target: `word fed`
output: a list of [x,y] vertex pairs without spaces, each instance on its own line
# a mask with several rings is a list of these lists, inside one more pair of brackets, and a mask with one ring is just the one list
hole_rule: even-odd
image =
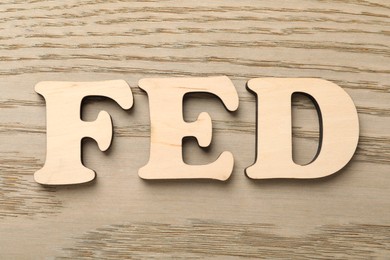
[[[246,169],[246,175],[253,179],[286,178],[298,178],[303,179],[324,177],[333,174],[345,166],[352,157],[356,149],[359,136],[359,125],[357,111],[351,98],[341,87],[329,81],[313,78],[258,78],[248,81],[247,88],[258,97],[257,108],[257,147],[255,163]],[[194,136],[202,147],[210,146],[212,136],[212,122],[208,113],[201,112],[195,122],[185,122],[183,118],[183,98],[187,93],[204,92],[216,95],[229,111],[235,111],[239,105],[238,94],[231,80],[227,76],[197,78],[147,78],[139,80],[139,87],[148,93],[150,110],[151,132],[150,157],[147,165],[139,169],[138,175],[144,179],[186,179],[204,178],[222,180],[228,179],[232,172],[234,163],[233,155],[228,151],[222,152],[218,159],[212,163],[204,165],[188,165],[183,162],[182,153],[182,141],[184,137]],[[80,114],[82,100],[88,96],[102,96],[111,98],[124,109],[130,109],[133,104],[133,96],[129,85],[123,80],[91,82],[68,82],[56,81],[39,82],[34,89],[45,98],[47,109],[47,146],[46,161],[43,167],[33,175],[38,183],[49,185],[63,185],[89,182],[95,178],[95,172],[82,164],[81,155],[81,140],[85,137],[90,137],[96,141],[101,152],[107,150],[111,144],[112,134],[112,124],[110,115],[105,111],[101,111],[94,122],[81,121]],[[318,109],[321,136],[318,152],[314,160],[306,165],[294,164],[292,157],[292,148],[291,97],[293,93],[302,93],[310,97]]]

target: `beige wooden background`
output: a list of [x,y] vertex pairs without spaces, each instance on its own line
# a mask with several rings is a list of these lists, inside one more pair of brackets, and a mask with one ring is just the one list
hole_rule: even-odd
[[[317,259],[334,258],[345,259],[390,258],[390,36],[390,2],[386,0],[254,1],[167,1],[83,0],[61,1],[37,0],[3,0],[0,6],[0,259],[16,259],[169,258],[214,258],[226,259],[240,257],[285,259]],[[318,77],[337,83],[351,95],[358,109],[361,129],[359,146],[353,159],[343,170],[333,176],[316,180],[249,180],[243,172],[255,160],[255,97],[245,90],[246,81],[256,77]],[[219,100],[211,96],[199,95],[185,100],[185,120],[194,120],[201,111],[209,112],[213,120],[213,143],[209,150],[201,150],[193,140],[185,141],[184,156],[187,163],[206,163],[215,160],[222,151],[229,150],[234,154],[236,163],[232,176],[227,182],[211,181],[144,181],[137,176],[138,169],[147,163],[149,152],[149,116],[147,96],[137,86],[138,79],[149,77],[210,76],[227,75],[233,80],[240,97],[240,107],[236,113],[228,113]],[[134,93],[135,105],[128,113],[109,100],[92,98],[87,100],[82,113],[84,120],[94,120],[101,109],[113,115],[114,139],[110,150],[105,153],[99,151],[94,141],[84,141],[84,164],[97,171],[97,179],[91,184],[65,187],[43,187],[33,181],[33,173],[43,165],[45,158],[45,101],[32,90],[37,82],[47,80],[87,81],[125,79]],[[316,150],[318,137],[318,119],[311,103],[298,95],[294,100],[294,154],[296,162],[309,162]]]

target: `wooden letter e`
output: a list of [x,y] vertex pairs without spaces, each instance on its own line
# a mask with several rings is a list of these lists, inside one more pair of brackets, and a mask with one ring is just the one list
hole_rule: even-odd
[[220,98],[228,110],[233,111],[238,108],[239,100],[236,90],[229,78],[225,76],[220,77],[192,78],[154,78],[141,79],[139,83],[139,87],[147,92],[149,100],[151,124],[151,139],[150,158],[148,164],[139,170],[139,176],[144,179],[192,179],[203,178],[222,180],[228,179],[232,172],[234,162],[233,155],[227,151],[223,152],[215,162],[205,165],[189,165],[184,163],[182,157],[182,139],[187,136],[195,136],[200,146],[206,147],[210,144],[212,136],[211,119],[209,115],[204,112],[200,113],[198,119],[194,122],[188,123],[183,120],[183,98],[185,94],[196,92],[204,92],[213,94]]

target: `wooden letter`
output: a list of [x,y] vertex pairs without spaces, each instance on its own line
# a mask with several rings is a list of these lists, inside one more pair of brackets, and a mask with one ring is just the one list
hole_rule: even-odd
[[139,176],[144,179],[176,179],[207,178],[211,179],[224,180],[228,179],[231,174],[234,162],[233,156],[230,152],[224,151],[215,162],[207,165],[189,165],[184,163],[182,157],[182,139],[187,136],[195,136],[198,142],[201,147],[206,147],[211,143],[212,134],[211,117],[203,111],[195,122],[188,123],[183,120],[183,98],[186,93],[201,92],[205,92],[214,94],[221,99],[228,110],[235,111],[238,107],[239,102],[238,95],[234,86],[228,77],[223,76],[221,77],[199,78],[155,78],[141,79],[139,82],[139,87],[147,92],[149,100],[151,123],[151,139],[150,158],[148,164],[139,170]]
[[35,87],[35,91],[42,95],[46,99],[47,113],[47,148],[46,161],[44,167],[35,173],[34,178],[38,183],[50,185],[59,185],[85,183],[94,179],[95,175],[94,171],[83,166],[81,159],[81,140],[85,137],[90,137],[96,140],[100,150],[104,151],[108,149],[110,145],[112,137],[112,124],[110,115],[106,111],[101,111],[95,122],[85,122],[80,119],[80,109],[83,98],[90,96],[103,96],[108,97],[114,100],[124,109],[130,109],[133,103],[133,98],[131,90],[126,82],[122,80],[113,80],[111,81],[87,82],[40,82]]
[[[353,102],[347,93],[337,85],[326,80],[306,78],[259,78],[248,81],[248,88],[256,94],[258,99],[257,124],[257,154],[256,163],[245,170],[248,177],[255,179],[282,178],[318,178],[333,174],[346,165],[353,155],[357,146],[359,135],[359,123],[356,109]],[[303,93],[311,97],[318,110],[321,135],[319,147],[316,158],[307,165],[298,165],[293,162],[292,153],[291,95],[296,92]]]

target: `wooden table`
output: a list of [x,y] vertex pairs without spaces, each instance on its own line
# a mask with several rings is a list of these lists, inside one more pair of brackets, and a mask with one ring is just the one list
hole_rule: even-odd
[[[5,0],[0,5],[0,259],[57,259],[198,258],[218,258],[225,259],[241,257],[281,259],[314,259],[337,258],[365,259],[376,257],[384,259],[390,257],[390,18],[390,4],[387,0],[255,1],[131,1],[119,0],[99,1],[83,0],[61,1],[33,0]],[[255,161],[255,128],[256,98],[245,89],[246,81],[258,77],[316,77],[334,82],[347,91],[357,106],[360,122],[360,141],[354,158],[342,171],[329,177],[315,180],[250,180],[245,175],[243,170]],[[223,150],[231,151],[236,158],[232,177],[226,182],[202,180],[146,181],[139,178],[137,171],[148,162],[150,139],[148,96],[137,87],[138,79],[150,77],[198,77],[226,75],[233,81],[240,98],[240,107],[236,113],[228,113],[219,100],[209,95],[193,95],[186,100],[184,110],[186,120],[195,120],[200,112],[207,111],[213,119],[213,141],[210,149],[202,150],[193,139],[185,140],[183,156],[186,162],[194,164],[213,162]],[[84,140],[84,165],[97,171],[97,179],[90,184],[61,187],[44,187],[33,181],[33,174],[44,164],[46,149],[45,100],[32,90],[37,82],[50,80],[63,81],[94,81],[124,79],[130,85],[134,95],[134,107],[129,111],[122,110],[113,102],[106,99],[88,98],[83,106],[82,115],[83,120],[94,120],[100,110],[107,110],[113,118],[114,140],[108,152],[101,153],[93,140]],[[294,160],[298,163],[307,163],[313,158],[318,145],[318,118],[312,103],[302,96],[294,96],[293,101]]]

